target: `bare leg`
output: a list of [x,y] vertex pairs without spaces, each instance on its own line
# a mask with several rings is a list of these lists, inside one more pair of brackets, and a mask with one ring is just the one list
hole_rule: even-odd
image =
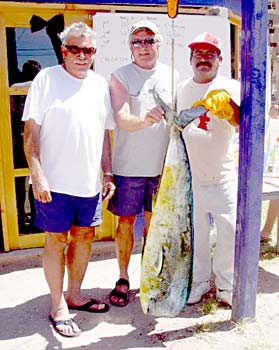
[[261,232],[261,240],[267,239],[271,238],[272,232],[272,230],[278,214],[278,209],[279,201],[277,200],[270,200],[269,204],[268,209],[266,220],[263,228]]
[[[54,320],[68,320],[70,316],[66,302],[63,293],[63,284],[65,268],[65,257],[64,252],[67,242],[67,232],[59,233],[52,233],[46,232],[46,243],[43,254],[43,267],[45,276],[50,290],[52,303],[51,311],[51,315]],[[69,334],[80,331],[79,330],[75,323],[73,326],[67,325],[62,325],[56,326],[65,334]]]
[[70,231],[71,235],[71,240],[68,247],[67,252],[67,260],[68,278],[67,303],[71,305],[81,305],[89,301],[90,298],[81,295],[81,288],[82,282],[84,278],[91,254],[91,247],[95,232],[94,227],[84,227],[72,226]]
[[[69,306],[73,307],[78,306],[76,307],[82,306],[92,300],[88,296],[81,295],[81,286],[87,269],[91,254],[91,249],[92,241],[94,237],[95,233],[95,227],[84,227],[72,226],[70,231],[71,235],[71,240],[68,247],[67,252],[68,285],[66,301]],[[95,303],[91,305],[86,307],[86,311],[92,310],[92,312],[97,312],[97,310],[103,310],[108,306],[104,303],[100,302],[101,303]]]
[[152,213],[147,211],[144,211],[145,223],[143,235],[142,246],[142,257],[143,255],[146,242],[146,239],[148,232],[150,224],[151,217]]
[[120,216],[115,238],[117,258],[118,258],[119,269],[120,273],[119,278],[124,278],[129,280],[128,272],[128,268],[133,247],[134,243],[134,238],[133,234],[135,219],[136,221],[136,216]]
[[[134,238],[133,234],[135,219],[136,221],[136,216],[134,215],[132,216],[120,216],[119,219],[115,237],[116,249],[117,256],[118,260],[119,270],[119,278],[123,278],[129,281],[128,268],[129,264],[131,255],[133,248],[134,242]],[[126,293],[128,290],[128,286],[124,285],[120,285],[116,286],[116,291]],[[110,299],[113,303],[117,303],[121,304],[124,302],[123,299],[116,296],[111,296]]]
[[144,211],[145,223],[144,232],[143,234],[145,238],[147,236],[150,224],[152,213],[147,211]]

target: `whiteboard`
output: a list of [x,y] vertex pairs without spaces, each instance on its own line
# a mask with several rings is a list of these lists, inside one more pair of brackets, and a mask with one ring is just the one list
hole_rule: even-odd
[[219,70],[220,74],[231,77],[231,59],[230,36],[230,23],[226,15],[211,16],[193,15],[179,15],[173,20],[169,18],[167,14],[146,14],[124,13],[98,13],[93,16],[93,26],[94,30],[97,34],[97,52],[95,58],[95,71],[102,75],[109,81],[111,73],[121,66],[125,65],[131,62],[131,54],[128,43],[129,30],[132,24],[143,19],[156,23],[163,38],[163,43],[160,48],[159,61],[168,65],[172,66],[172,38],[174,37],[174,66],[179,72],[181,80],[192,76],[192,70],[189,61],[189,56],[190,50],[187,46],[195,37],[204,32],[208,31],[220,38],[222,45],[223,62]]

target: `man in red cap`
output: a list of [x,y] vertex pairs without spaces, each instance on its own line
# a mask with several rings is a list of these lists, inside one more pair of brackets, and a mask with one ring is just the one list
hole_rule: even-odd
[[[219,67],[222,61],[222,50],[220,40],[211,33],[202,33],[187,46],[191,49],[190,60],[194,76],[184,81],[178,86],[177,99],[178,112],[193,106],[203,105],[207,109],[206,113],[195,120],[183,130],[183,137],[185,141],[189,157],[192,175],[194,210],[194,249],[193,284],[188,304],[193,304],[199,302],[204,294],[210,290],[210,281],[212,269],[215,276],[216,294],[218,300],[231,306],[232,300],[236,213],[237,188],[234,158],[234,152],[233,141],[235,133],[235,127],[239,122],[240,86],[239,82],[218,74]],[[213,261],[211,265],[210,237],[211,221],[212,217],[217,231],[216,245],[213,257]]]

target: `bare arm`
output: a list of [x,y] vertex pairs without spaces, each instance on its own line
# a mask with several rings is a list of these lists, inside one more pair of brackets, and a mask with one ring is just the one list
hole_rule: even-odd
[[269,112],[269,116],[274,119],[279,119],[279,110],[277,106],[273,105],[272,107],[271,105]]
[[112,75],[110,83],[110,89],[111,101],[114,114],[116,121],[118,127],[127,131],[134,131],[143,129],[151,126],[155,123],[159,123],[163,119],[165,114],[162,108],[158,106],[156,106],[147,112],[145,116],[135,116],[131,114],[129,103],[129,97],[128,92],[118,79],[113,75]]
[[103,189],[102,198],[104,200],[110,199],[113,196],[115,189],[114,181],[113,181],[111,155],[111,149],[110,134],[108,130],[105,130],[103,147],[101,164],[104,175]]
[[44,175],[41,167],[40,160],[40,142],[39,144],[40,136],[40,126],[32,119],[25,122],[24,133],[24,149],[28,165],[30,170],[32,182],[32,187],[35,199],[36,199],[44,203],[51,201],[51,196],[49,186],[47,180]]

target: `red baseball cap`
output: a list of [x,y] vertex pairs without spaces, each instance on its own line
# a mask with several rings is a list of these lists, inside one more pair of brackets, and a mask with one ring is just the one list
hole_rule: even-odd
[[211,46],[215,49],[220,53],[221,53],[222,49],[220,39],[213,35],[213,34],[206,32],[202,34],[201,34],[194,39],[188,46],[191,49],[193,49],[197,46],[201,44],[205,44]]

